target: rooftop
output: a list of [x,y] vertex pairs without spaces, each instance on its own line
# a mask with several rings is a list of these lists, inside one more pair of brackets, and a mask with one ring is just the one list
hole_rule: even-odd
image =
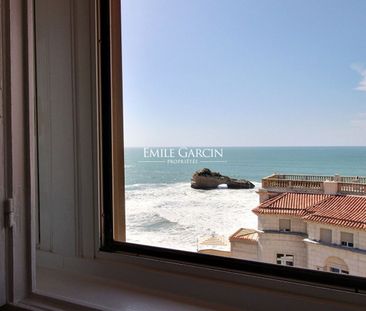
[[331,197],[330,195],[318,194],[291,193],[281,193],[273,198],[266,201],[261,204],[257,207],[253,209],[253,212],[257,214],[284,214],[294,216],[304,216],[308,214],[310,209],[322,202]]
[[230,242],[236,241],[252,243],[257,243],[258,239],[258,231],[253,229],[249,229],[241,228],[238,230],[233,234],[229,237]]
[[254,209],[253,212],[257,214],[265,214],[286,215],[302,217],[304,220],[358,229],[366,230],[366,197],[362,196],[344,195],[327,195],[296,193],[290,193],[286,192],[278,195],[264,202]]
[[366,197],[352,196],[333,196],[329,199],[322,202],[318,205],[313,208],[314,212],[310,210],[310,214],[304,217],[307,220],[317,222],[326,223],[334,225],[349,227],[366,230]]
[[328,194],[339,194],[366,195],[366,177],[354,176],[344,176],[336,175],[332,176],[328,175],[304,175],[276,174],[271,175],[262,179],[262,188],[271,192],[288,192],[305,193]]
[[198,239],[197,244],[197,250],[200,252],[204,252],[204,250],[208,249],[220,251],[226,251],[230,249],[230,246],[229,241],[226,236],[213,234],[211,235],[202,237]]

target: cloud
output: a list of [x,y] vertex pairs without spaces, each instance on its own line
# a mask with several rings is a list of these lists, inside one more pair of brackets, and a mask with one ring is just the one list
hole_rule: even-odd
[[357,72],[361,75],[361,80],[358,85],[355,89],[361,91],[366,91],[366,68],[363,66],[359,64],[353,64],[352,63],[351,68]]

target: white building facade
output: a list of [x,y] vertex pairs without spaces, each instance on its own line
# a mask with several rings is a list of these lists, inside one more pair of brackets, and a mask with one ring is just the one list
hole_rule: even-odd
[[[230,237],[232,257],[251,260],[330,272],[348,274],[366,277],[366,197],[362,194],[358,183],[357,188],[357,195],[337,193],[338,185],[333,185],[333,193],[311,189],[296,187],[296,191],[290,188],[285,188],[278,192],[259,190],[261,204],[252,211],[258,216],[258,230],[240,229]],[[319,190],[324,190],[324,186]]]

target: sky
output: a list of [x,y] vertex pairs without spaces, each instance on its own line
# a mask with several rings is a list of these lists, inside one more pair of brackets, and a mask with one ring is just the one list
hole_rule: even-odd
[[122,5],[122,40],[124,128],[125,145],[130,147],[159,146],[357,146],[366,146],[366,1],[362,0],[131,0],[123,0]]

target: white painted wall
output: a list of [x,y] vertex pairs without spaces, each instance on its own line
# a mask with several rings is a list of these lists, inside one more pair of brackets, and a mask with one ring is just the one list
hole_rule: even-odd
[[259,244],[258,248],[259,252],[258,259],[263,262],[271,263],[276,264],[276,257],[277,253],[288,254],[294,255],[294,265],[298,267],[307,267],[307,257],[306,246],[303,241],[304,237],[300,235],[296,235],[281,233],[263,233],[259,235]]
[[312,240],[319,241],[320,237],[320,228],[331,229],[332,231],[332,243],[339,245],[341,242],[340,238],[341,236],[341,232],[345,232],[352,233],[354,238],[354,247],[359,249],[366,250],[366,231],[356,230],[344,227],[330,225],[326,224],[322,224],[313,222],[308,222],[307,226],[308,230],[308,237]]
[[296,232],[298,232],[307,233],[306,222],[299,217],[295,217],[286,215],[258,215],[258,229],[261,230],[274,230],[278,231],[279,229],[279,219],[290,219],[291,221],[291,231]]
[[258,261],[267,263],[276,264],[277,254],[288,254],[294,256],[294,266],[305,268],[308,266],[307,261],[307,255],[306,244],[303,242],[304,236],[287,233],[270,233],[267,232],[259,234],[258,244],[253,244],[237,241],[231,243],[231,252],[233,257],[246,260]]
[[248,243],[237,241],[235,242],[231,242],[231,257],[241,259],[247,260],[258,261],[258,244],[256,243]]
[[[328,257],[337,257],[345,261],[349,268],[350,274],[361,276],[366,276],[366,232],[354,230],[348,228],[312,222],[307,222],[308,239],[318,241],[320,237],[320,228],[328,229],[332,229],[332,243],[338,245],[338,247],[324,245],[321,243],[304,242],[303,240],[306,236],[287,233],[273,233],[265,232],[259,234],[258,245],[251,245],[247,243],[239,242],[232,242],[232,255],[237,258],[260,261],[270,263],[276,263],[276,254],[281,253],[294,255],[295,259],[295,266],[313,269],[322,271]],[[260,230],[278,230],[278,226],[279,220],[283,217],[275,215],[259,215]],[[355,249],[340,246],[340,238],[341,232],[348,232],[354,234],[354,241]],[[305,232],[306,224],[300,219],[291,217],[292,229],[298,232]]]
[[349,269],[349,274],[359,276],[366,277],[366,253],[354,252],[346,249],[318,244],[311,243],[307,243],[307,248],[308,266],[310,269],[321,270],[325,265],[327,258],[332,256],[340,258],[346,263]]

